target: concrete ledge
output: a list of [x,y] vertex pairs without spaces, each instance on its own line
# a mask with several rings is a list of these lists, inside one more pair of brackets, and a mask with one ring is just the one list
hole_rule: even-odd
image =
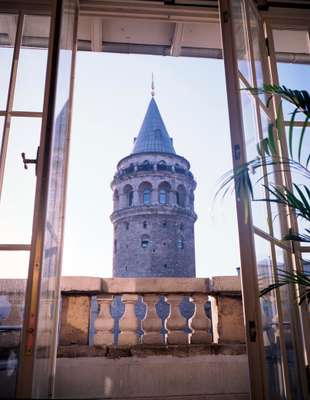
[[241,281],[239,276],[220,276],[216,277],[212,277],[210,281],[210,291],[214,293],[221,292],[221,293],[230,292],[237,292],[241,294]]
[[124,346],[112,346],[92,347],[79,345],[61,346],[58,349],[58,358],[92,357],[107,357],[113,359],[124,357],[134,357],[143,358],[151,356],[165,356],[188,357],[192,357],[204,355],[242,355],[246,354],[246,348],[245,344],[219,344],[212,343],[204,345],[171,345],[163,346],[141,345],[128,347]]
[[106,357],[59,358],[57,362],[55,398],[126,399],[223,399],[240,400],[249,399],[248,357],[244,355],[199,355],[195,357],[158,356],[140,357],[123,357],[116,359],[110,359]]
[[125,278],[103,278],[81,277],[62,277],[61,284],[61,290],[64,292],[74,293],[92,292],[116,294],[129,293],[137,293],[141,294],[146,293],[198,293],[196,292],[207,293],[209,290],[209,278]]
[[[225,276],[213,277],[212,279],[206,278],[110,278],[75,276],[66,276],[61,278],[61,288],[62,292],[75,293],[108,293],[112,294],[133,293],[206,293],[228,292],[235,293],[241,293],[241,287],[240,278],[236,276]],[[25,292],[26,284],[26,279],[0,279],[0,293],[4,294]]]

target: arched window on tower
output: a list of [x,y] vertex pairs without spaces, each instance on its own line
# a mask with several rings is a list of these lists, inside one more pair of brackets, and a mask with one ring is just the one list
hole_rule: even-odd
[[143,194],[143,204],[148,205],[151,203],[151,190],[149,189],[144,189]]
[[119,194],[117,189],[116,189],[113,194],[113,203],[114,211],[116,211],[119,207]]
[[178,237],[177,240],[176,245],[177,243],[177,248],[180,249],[184,249],[184,239],[182,237]]
[[133,198],[134,192],[132,191],[131,190],[128,194],[128,205],[130,208],[133,204]]
[[150,205],[151,203],[152,185],[148,182],[144,182],[140,184],[139,189],[140,204],[146,205]]
[[147,235],[142,235],[141,240],[141,247],[143,248],[147,248],[149,245],[150,241],[150,237]]
[[177,189],[176,195],[176,199],[177,205],[181,207],[185,207],[186,205],[186,190],[184,186],[183,185],[179,185]]
[[131,185],[127,184],[124,188],[123,192],[125,196],[126,200],[126,207],[132,207],[133,205],[133,200],[134,194],[133,187]]
[[163,182],[159,185],[158,190],[158,196],[159,204],[164,205],[169,203],[169,194],[171,190],[171,187],[169,183],[167,182]]
[[167,204],[167,193],[166,191],[162,189],[162,190],[159,191],[159,203],[162,204]]

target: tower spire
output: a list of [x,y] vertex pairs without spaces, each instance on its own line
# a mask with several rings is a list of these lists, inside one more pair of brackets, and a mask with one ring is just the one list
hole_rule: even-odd
[[152,72],[152,76],[151,89],[151,96],[154,97],[155,95],[155,90],[154,79],[154,75]]

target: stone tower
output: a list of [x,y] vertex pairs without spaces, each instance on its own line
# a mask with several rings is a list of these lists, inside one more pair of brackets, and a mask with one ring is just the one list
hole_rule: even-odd
[[114,210],[110,218],[114,226],[113,276],[118,277],[195,277],[195,257],[194,224],[197,218],[194,209],[194,191],[196,187],[196,183],[190,170],[190,165],[187,160],[176,153],[161,116],[152,91],[152,97],[138,136],[134,141],[134,147],[131,154],[118,162],[117,171],[111,184],[113,195]]

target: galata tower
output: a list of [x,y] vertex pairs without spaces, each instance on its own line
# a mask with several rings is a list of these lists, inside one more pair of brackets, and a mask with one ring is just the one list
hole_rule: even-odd
[[113,277],[195,277],[195,255],[194,224],[197,218],[194,209],[194,191],[196,187],[196,183],[190,169],[190,164],[184,157],[177,155],[154,98],[154,87],[152,83],[152,96],[138,135],[134,140],[134,146],[131,154],[120,160],[117,166],[117,170],[111,185],[113,192],[113,201],[114,207],[111,219],[114,226],[113,271]]

